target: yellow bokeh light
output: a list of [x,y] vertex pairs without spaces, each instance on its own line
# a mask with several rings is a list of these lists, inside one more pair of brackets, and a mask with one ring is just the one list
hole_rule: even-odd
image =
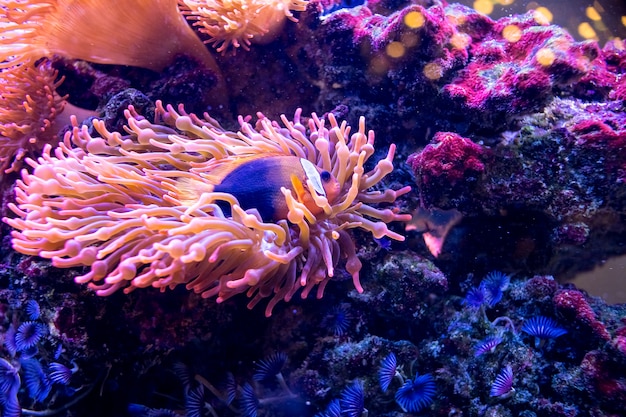
[[626,16],[622,16],[621,19],[621,23],[622,21],[623,26],[626,26]]
[[597,37],[597,35],[595,31],[591,25],[587,22],[583,22],[578,25],[578,32],[580,36],[586,39],[593,39]]
[[526,10],[528,11],[536,9],[540,5],[536,2],[534,1],[530,1],[526,6]]
[[404,22],[407,27],[414,29],[421,27],[424,24],[425,20],[423,14],[417,11],[411,11],[404,16]]
[[489,0],[475,0],[473,4],[473,8],[480,13],[487,15],[491,14],[493,11],[493,7],[494,9],[493,3]]
[[370,63],[369,68],[370,71],[376,74],[381,75],[387,72],[389,67],[387,60],[382,56],[376,56],[371,59]]
[[522,31],[521,30],[517,25],[512,24],[505,26],[502,31],[502,34],[503,38],[512,43],[519,41],[522,35]]
[[470,43],[472,38],[468,35],[463,33],[459,33],[457,32],[452,36],[450,40],[450,44],[456,49],[466,49]]
[[431,80],[437,80],[441,78],[443,74],[443,70],[441,66],[439,64],[432,62],[430,62],[424,66],[423,72],[426,77]]
[[542,48],[537,51],[536,55],[536,59],[539,64],[546,67],[550,66],[554,62],[555,58],[554,52],[551,49],[547,48]]
[[496,0],[496,3],[503,6],[508,6],[514,3],[514,0]]
[[538,7],[537,9],[536,7],[534,14],[534,18],[536,22],[542,25],[546,25],[552,22],[553,18],[553,14],[552,13],[548,8],[544,7]]
[[392,42],[386,46],[386,51],[387,55],[393,58],[399,58],[403,56],[405,54],[406,50],[405,46],[400,42],[396,41],[395,41],[393,42]]
[[590,6],[586,8],[586,15],[589,19],[593,21],[597,21],[601,20],[601,17],[597,10],[592,6]]

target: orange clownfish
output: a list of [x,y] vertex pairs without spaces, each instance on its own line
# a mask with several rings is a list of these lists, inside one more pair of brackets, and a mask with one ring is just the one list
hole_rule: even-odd
[[[181,202],[194,204],[203,192],[218,192],[229,193],[237,199],[244,210],[256,208],[264,221],[276,221],[287,218],[288,210],[284,195],[280,191],[282,187],[290,189],[298,199],[303,204],[316,216],[324,211],[314,203],[311,193],[323,196],[331,203],[337,198],[340,192],[340,186],[337,180],[330,172],[323,170],[308,160],[294,156],[276,155],[261,155],[247,158],[243,157],[220,165],[206,176],[207,182],[203,182],[183,179],[179,180],[177,190]],[[231,213],[228,205],[217,203],[227,216]],[[308,190],[307,180],[312,183],[314,190]]]

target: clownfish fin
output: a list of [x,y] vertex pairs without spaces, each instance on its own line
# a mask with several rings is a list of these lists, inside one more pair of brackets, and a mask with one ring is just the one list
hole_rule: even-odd
[[302,182],[295,174],[291,174],[290,177],[291,183],[294,190],[299,201],[303,203],[304,199],[306,191]]

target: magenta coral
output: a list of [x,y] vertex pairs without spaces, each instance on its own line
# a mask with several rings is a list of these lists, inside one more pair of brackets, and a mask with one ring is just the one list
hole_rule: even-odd
[[597,319],[594,312],[582,293],[576,290],[559,290],[554,296],[553,301],[559,313],[568,320],[573,320],[591,331],[597,337],[606,340],[610,340],[610,335],[602,322]]
[[457,134],[449,132],[438,132],[434,137],[431,143],[422,150],[409,156],[407,163],[415,171],[418,183],[428,185],[433,178],[442,177],[448,182],[453,184],[463,179],[466,175],[479,173],[484,171],[485,150],[479,145]]
[[[157,124],[150,123],[130,109],[126,112],[128,136],[108,131],[102,121],[93,121],[99,136],[92,136],[86,126],[74,127],[54,153],[49,146],[42,157],[28,162],[34,172],[24,172],[16,188],[17,204],[10,207],[18,217],[3,220],[16,229],[13,233],[13,248],[23,253],[50,258],[56,267],[89,266],[89,272],[75,279],[79,283],[88,283],[102,296],[120,289],[128,292],[140,287],[172,288],[181,284],[205,297],[217,297],[218,303],[244,291],[251,299],[250,308],[266,297],[272,297],[265,311],[268,316],[279,300],[288,301],[301,288],[303,298],[316,286],[320,298],[342,257],[358,291],[363,291],[358,278],[361,265],[348,229],[359,228],[369,231],[377,238],[386,237],[402,240],[402,236],[389,230],[386,223],[397,220],[407,220],[410,216],[372,207],[371,203],[390,203],[411,189],[371,191],[391,170],[395,147],[368,172],[363,165],[374,153],[374,132],[365,130],[364,118],[352,135],[346,123],[338,123],[331,113],[326,121],[314,115],[305,128],[297,111],[293,122],[282,116],[283,127],[260,114],[256,127],[240,118],[241,131],[237,133],[225,131],[211,117],[201,118],[157,103]],[[297,156],[332,174],[339,184],[339,194],[332,201],[316,193],[310,193],[320,214],[315,214],[300,199],[298,191],[284,187],[279,190],[288,210],[286,218],[272,222],[264,221],[256,208],[243,209],[234,195],[223,192],[202,192],[196,200],[189,202],[183,184],[204,184],[227,163],[266,154]],[[309,179],[305,185],[310,190],[317,189]]]
[[626,182],[626,128],[624,124],[626,121],[626,117],[612,118],[606,117],[600,112],[593,113],[590,109],[587,109],[588,114],[586,119],[577,119],[567,125],[568,131],[576,138],[575,143],[579,146],[596,149],[603,151],[606,155],[606,159],[603,164],[607,174],[612,176],[617,172],[617,179],[623,182]]
[[577,42],[563,29],[556,26],[546,26],[541,18],[534,11],[521,16],[507,17],[491,23],[491,29],[471,45],[472,55],[469,62],[450,83],[444,86],[443,93],[468,108],[507,114],[538,110],[549,97],[554,87],[576,83],[577,93],[585,97],[592,95],[604,96],[615,86],[616,78],[608,70],[602,59],[597,59],[602,53],[594,42]]
[[626,401],[626,382],[620,372],[620,367],[604,352],[595,350],[587,353],[583,359],[580,366],[582,373],[596,391],[601,394],[603,399],[607,401],[613,401],[617,404],[624,404]]

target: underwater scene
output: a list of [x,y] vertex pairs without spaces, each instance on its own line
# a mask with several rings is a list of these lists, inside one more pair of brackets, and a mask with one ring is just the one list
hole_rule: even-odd
[[626,1],[620,0],[469,0],[461,3],[425,0],[0,0],[0,416],[143,417],[394,417],[412,416],[521,417],[626,416]]

